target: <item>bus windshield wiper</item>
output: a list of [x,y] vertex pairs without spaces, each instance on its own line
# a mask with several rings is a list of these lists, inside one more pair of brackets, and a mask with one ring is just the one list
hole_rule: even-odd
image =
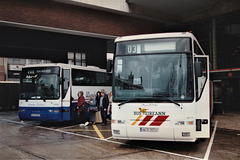
[[[136,101],[155,101],[158,99],[153,99],[149,97],[147,98],[135,98],[129,99],[120,103],[120,104],[117,105],[120,106],[129,102]],[[178,106],[180,106],[180,104],[166,96],[160,95],[155,95],[152,97],[159,97],[164,98],[170,102],[174,103],[175,104]]]
[[145,102],[143,101],[149,101],[156,102],[156,99],[153,99],[149,97],[145,98],[147,97],[141,97],[143,98],[137,97],[139,98],[135,98],[129,99],[120,103],[120,104],[117,105],[120,106],[129,102],[135,101],[139,102],[139,101],[143,102],[141,101]]
[[134,99],[129,99],[120,103],[120,104],[117,105],[120,106],[129,102],[138,100],[138,98],[132,98]]
[[173,100],[168,97],[168,95],[164,96],[164,95],[155,94],[157,95],[153,95],[153,97],[159,97],[167,99],[168,101],[173,103],[177,105],[178,106],[180,106],[180,104]]

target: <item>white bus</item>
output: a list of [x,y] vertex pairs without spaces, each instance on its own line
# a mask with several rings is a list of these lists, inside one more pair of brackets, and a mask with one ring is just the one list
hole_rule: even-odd
[[20,81],[19,109],[19,116],[20,120],[54,121],[58,122],[63,121],[76,120],[76,112],[77,98],[78,100],[77,94],[79,91],[83,91],[85,99],[89,99],[90,94],[95,94],[103,88],[108,94],[111,90],[111,81],[112,83],[111,73],[107,73],[106,70],[91,66],[85,67],[78,66],[65,64],[42,64],[40,65],[30,65],[23,68],[22,71]]
[[112,134],[114,139],[139,140],[174,141],[186,141],[193,142],[200,138],[209,138],[210,134],[210,96],[209,91],[210,87],[209,76],[209,63],[208,56],[205,55],[194,35],[185,31],[184,33],[170,33],[152,34],[120,37],[115,40],[115,49],[113,73],[113,80],[112,89],[113,93],[112,116]]

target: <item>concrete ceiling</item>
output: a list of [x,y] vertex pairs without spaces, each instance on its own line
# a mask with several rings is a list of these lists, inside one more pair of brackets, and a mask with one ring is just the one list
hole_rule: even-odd
[[214,6],[219,1],[217,0],[127,0],[128,3],[131,3],[139,6],[143,6],[155,10],[167,13],[172,14],[179,16],[182,16],[190,14],[194,14],[208,10]]
[[166,25],[177,24],[186,22],[191,21],[195,21],[199,19],[212,17],[233,12],[240,11],[240,0],[126,0],[129,6],[130,10],[132,14],[140,15],[155,19],[156,20],[161,21]]
[[114,0],[117,1],[113,3],[112,0],[101,0],[101,2],[98,0],[53,0],[63,3],[68,3],[73,5],[77,5],[114,13],[133,16],[160,22],[166,26],[177,25],[181,23],[185,23],[193,21],[197,21],[201,19],[210,18],[225,14],[232,13],[240,11],[240,0]]

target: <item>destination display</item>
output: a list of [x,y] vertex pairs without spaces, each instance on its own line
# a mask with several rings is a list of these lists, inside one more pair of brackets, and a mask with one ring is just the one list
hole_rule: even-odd
[[154,39],[146,41],[145,40],[137,41],[133,41],[123,42],[117,43],[117,48],[116,46],[117,52],[116,50],[117,55],[130,54],[144,54],[159,53],[178,52],[190,52],[191,50],[190,39],[188,38],[171,38],[169,39]]

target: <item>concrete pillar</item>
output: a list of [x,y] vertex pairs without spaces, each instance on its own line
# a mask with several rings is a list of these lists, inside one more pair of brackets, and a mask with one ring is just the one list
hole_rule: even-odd
[[217,33],[215,32],[217,32],[216,27],[216,20],[214,17],[212,20],[212,57],[213,69],[217,69],[217,36],[216,38]]
[[4,67],[3,58],[0,58],[0,81],[4,81],[4,75],[5,75],[4,71]]
[[5,71],[4,70],[5,74],[5,81],[9,80],[8,79],[8,58],[4,58],[3,61],[4,65],[4,69]]

